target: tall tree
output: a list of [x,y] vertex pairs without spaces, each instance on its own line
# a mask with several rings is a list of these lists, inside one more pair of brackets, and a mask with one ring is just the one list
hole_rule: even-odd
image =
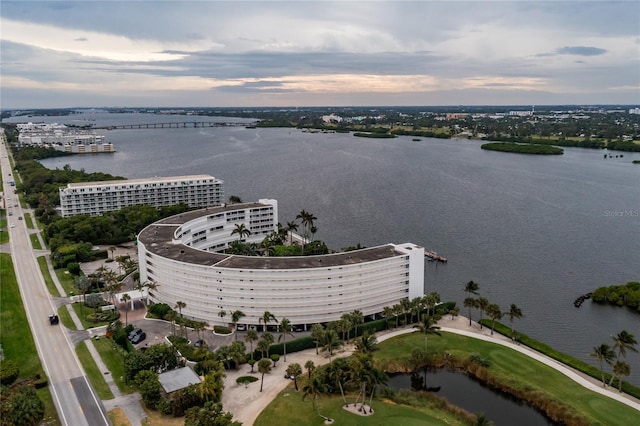
[[354,337],[358,337],[358,325],[364,323],[364,316],[361,310],[357,309],[356,309],[349,314],[349,319],[350,317],[351,322],[354,326],[355,330],[354,331]]
[[480,321],[479,321],[481,330],[483,328],[482,321],[484,312],[485,314],[490,303],[488,299],[484,297],[478,297],[477,300],[477,307],[479,311],[480,315]]
[[356,352],[365,354],[369,354],[373,352],[378,350],[377,344],[377,340],[375,335],[370,335],[366,330],[359,339],[355,339],[355,344]]
[[180,323],[180,327],[181,335],[185,334],[184,333],[184,324],[182,312],[182,309],[186,307],[187,306],[185,302],[181,301],[177,301],[174,310],[176,307],[179,311],[180,319],[181,319]]
[[260,392],[264,391],[263,390],[264,376],[266,373],[270,373],[272,369],[272,365],[271,361],[267,358],[262,358],[258,363],[258,370],[260,374],[261,372],[261,383]]
[[283,317],[280,322],[279,329],[280,329],[280,333],[278,337],[278,341],[283,340],[283,356],[284,362],[286,362],[286,335],[293,337],[292,331],[292,327],[290,321],[286,318]]
[[241,318],[245,317],[246,315],[240,310],[236,310],[231,313],[231,317],[234,328],[235,340],[237,340],[237,325]]
[[131,298],[128,293],[123,293],[120,299],[120,301],[124,303],[125,315],[125,328],[128,324],[128,314],[129,308],[128,303],[131,299]]
[[415,326],[419,331],[425,335],[425,353],[427,353],[428,335],[440,335],[440,327],[436,325],[435,321],[432,317],[422,313],[421,321]]
[[253,359],[254,352],[253,347],[253,343],[258,340],[258,336],[257,331],[253,328],[249,328],[245,336],[245,341],[249,342],[250,346],[250,354],[252,361]]
[[464,299],[463,306],[468,308],[469,326],[471,326],[472,322],[471,309],[476,307],[477,305],[477,299],[476,299],[472,297],[468,297]]
[[341,346],[342,344],[337,333],[335,329],[328,329],[324,334],[324,338],[322,343],[322,347],[323,351],[328,351],[330,363],[332,359],[333,351]]
[[514,323],[514,319],[519,319],[523,317],[524,316],[521,310],[517,305],[513,304],[511,304],[510,309],[507,315],[511,324],[511,339],[515,339]]
[[263,323],[264,324],[263,333],[267,333],[267,324],[272,321],[276,323],[277,324],[278,322],[275,316],[268,311],[265,311],[260,319],[259,317],[259,323]]
[[248,229],[244,223],[239,223],[237,224],[236,224],[234,229],[232,230],[231,235],[238,235],[238,241],[242,241],[245,238],[251,235],[251,230]]
[[472,322],[471,319],[471,307],[475,307],[472,302],[468,301],[468,299],[472,298],[472,295],[477,295],[479,288],[479,284],[471,280],[465,284],[463,291],[467,294],[466,298],[464,301],[464,306],[469,308],[469,325],[470,327]]
[[327,418],[321,415],[319,410],[318,401],[318,396],[328,391],[328,386],[324,383],[324,379],[318,374],[312,374],[307,383],[303,388],[303,400],[308,396],[313,396],[313,407],[319,416],[326,420]]
[[503,314],[499,306],[500,305],[494,304],[496,303],[491,303],[487,306],[486,311],[488,317],[492,319],[491,335],[493,335],[496,321],[502,318]]
[[288,223],[287,221],[286,231],[288,232],[290,241],[289,242],[290,245],[293,245],[294,242],[293,238],[293,234],[298,228],[298,224],[294,221],[289,221]]
[[613,376],[618,377],[618,384],[619,392],[622,393],[622,376],[629,376],[631,373],[630,365],[626,362],[618,360],[613,366]]
[[598,363],[601,373],[602,382],[604,387],[606,387],[606,383],[603,366],[603,363],[611,364],[615,358],[616,355],[614,350],[607,344],[602,344],[593,348],[595,350],[588,355],[595,357]]
[[302,369],[299,363],[292,363],[287,367],[286,372],[288,376],[293,378],[296,391],[298,391],[298,387],[297,382],[298,378],[302,375]]
[[315,366],[314,362],[311,360],[307,360],[305,363],[304,368],[307,370],[308,374],[308,379],[310,379],[312,374],[316,367]]
[[324,328],[321,324],[317,323],[316,323],[312,325],[311,332],[311,336],[316,344],[316,354],[320,354],[318,350],[321,343],[324,337],[325,332]]

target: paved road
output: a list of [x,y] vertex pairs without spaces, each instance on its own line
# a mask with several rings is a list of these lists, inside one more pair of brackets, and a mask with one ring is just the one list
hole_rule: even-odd
[[24,220],[18,220],[23,214],[21,206],[13,207],[18,202],[17,198],[8,182],[13,179],[7,155],[4,134],[2,132],[2,143],[0,143],[0,162],[2,166],[4,193],[7,198],[7,208],[14,214],[8,217],[9,221],[10,247],[15,270],[26,313],[42,364],[49,380],[49,387],[62,424],[73,426],[85,426],[110,425],[105,409],[90,385],[81,367],[66,329],[62,325],[53,326],[48,323],[48,314],[55,312],[55,306],[47,290],[35,256],[32,250],[27,228]]

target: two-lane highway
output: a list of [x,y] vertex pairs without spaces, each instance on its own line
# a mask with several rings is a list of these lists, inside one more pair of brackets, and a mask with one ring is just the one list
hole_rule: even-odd
[[7,204],[7,210],[11,210],[13,214],[7,217],[12,225],[9,229],[12,258],[25,309],[38,352],[49,381],[49,385],[62,425],[78,426],[110,425],[104,407],[86,378],[65,328],[61,325],[49,325],[48,315],[55,313],[55,307],[47,290],[35,256],[31,247],[26,221],[18,219],[23,216],[21,206],[13,207],[17,200],[17,195],[13,194],[13,187],[9,186],[8,182],[15,179],[8,175],[11,171],[4,133],[2,131],[2,143],[0,143],[0,163],[2,167],[4,189],[4,196],[12,198]]

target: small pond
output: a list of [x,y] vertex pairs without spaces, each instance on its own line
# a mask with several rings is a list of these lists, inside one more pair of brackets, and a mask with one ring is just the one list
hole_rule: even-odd
[[[530,426],[545,426],[554,424],[535,409],[506,394],[491,389],[465,374],[443,370],[429,370],[426,374],[426,389],[441,397],[445,398],[451,403],[472,413],[479,413],[484,412],[488,418],[497,426],[507,425]],[[425,390],[425,373],[416,374],[402,373],[389,376],[388,386],[394,390],[404,389]]]

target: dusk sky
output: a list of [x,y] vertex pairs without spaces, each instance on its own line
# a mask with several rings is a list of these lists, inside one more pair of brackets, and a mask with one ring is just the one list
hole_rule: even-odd
[[7,109],[70,107],[180,107],[403,105],[459,105],[640,104],[640,1],[607,2],[549,1],[442,2],[428,1],[342,1],[336,2],[276,1],[1,1],[1,53],[0,108]]

